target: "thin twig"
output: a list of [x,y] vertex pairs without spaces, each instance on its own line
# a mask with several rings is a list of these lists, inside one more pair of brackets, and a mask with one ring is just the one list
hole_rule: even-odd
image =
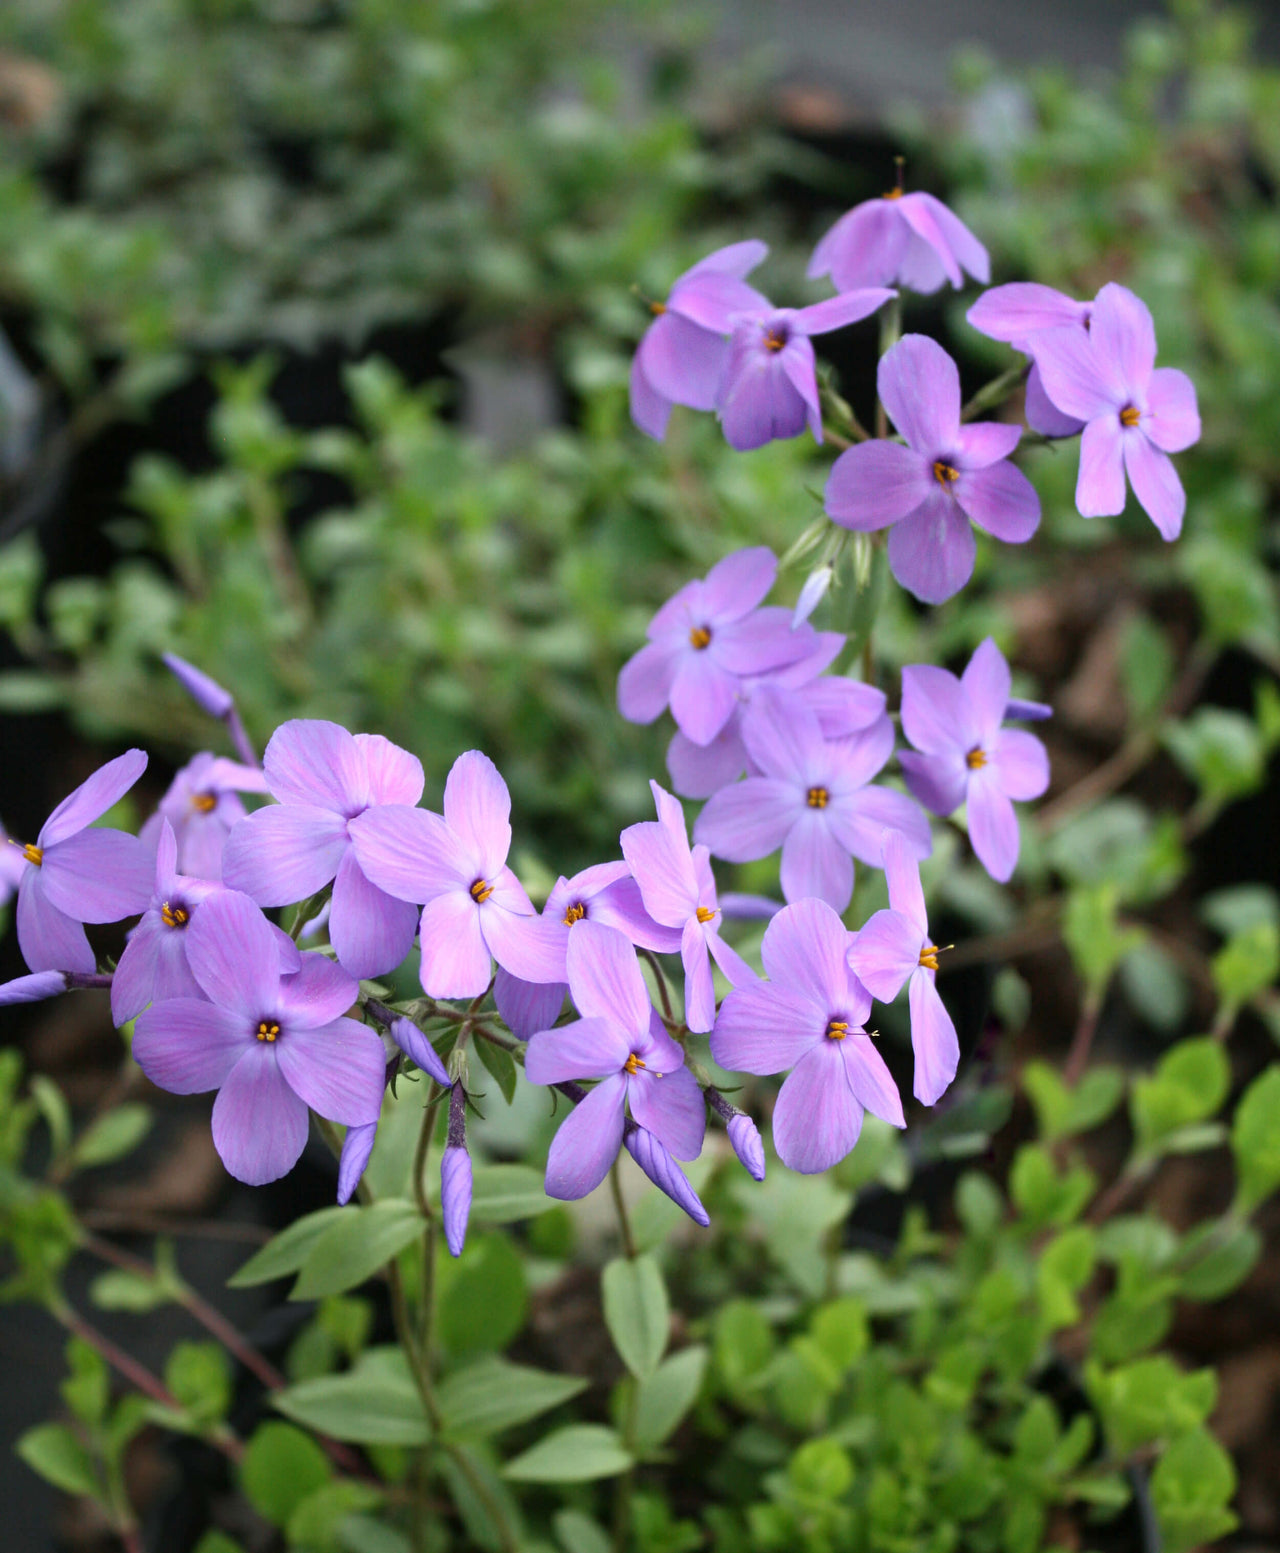
[[617,1158],[610,1169],[610,1183],[619,1223],[625,1254],[629,1260],[634,1260],[638,1254],[622,1192]]

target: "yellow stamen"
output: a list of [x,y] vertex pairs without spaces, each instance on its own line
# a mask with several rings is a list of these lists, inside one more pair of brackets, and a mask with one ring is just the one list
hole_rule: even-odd
[[586,906],[579,901],[570,905],[565,912],[563,919],[564,924],[570,926],[586,917]]
[[1127,406],[1120,411],[1119,418],[1122,425],[1126,427],[1132,427],[1138,425],[1140,418],[1140,412],[1135,406]]
[[191,801],[193,808],[202,813],[208,813],[214,810],[217,804],[217,795],[205,792],[193,795]]
[[945,486],[957,480],[958,472],[955,468],[940,460],[934,462],[932,468],[934,476],[940,485]]
[[709,908],[705,906],[699,905],[696,910],[696,916],[699,923],[704,924],[712,920],[717,913],[716,909]]
[[666,304],[652,300],[648,305],[651,313],[655,316],[660,316],[666,313],[667,309]]
[[828,1024],[825,1033],[828,1038],[835,1040],[842,1040],[847,1037],[849,1028],[847,1020],[832,1019]]
[[787,343],[786,339],[775,330],[768,330],[765,334],[765,348],[774,353],[781,351]]
[[259,1041],[274,1043],[280,1034],[280,1028],[278,1023],[265,1021],[259,1023],[256,1036]]
[[828,804],[830,795],[828,789],[822,786],[813,786],[808,789],[807,803],[810,808],[824,809]]
[[482,878],[478,878],[471,884],[469,892],[476,904],[481,904],[488,900],[494,892],[494,887]]
[[181,907],[172,907],[167,901],[162,904],[161,912],[162,920],[168,927],[173,928],[184,926],[189,921],[189,913]]
[[643,1059],[633,1052],[628,1057],[624,1065],[624,1071],[633,1076],[637,1074],[639,1069],[645,1069],[653,1078],[663,1078],[663,1074],[654,1070],[649,1070]]
[[969,769],[974,770],[983,769],[988,763],[988,756],[981,748],[976,746],[966,754],[966,763]]
[[[29,843],[21,846],[22,852],[25,859],[36,867],[41,866],[43,857],[43,850],[37,845]],[[20,845],[14,841],[13,845]]]
[[712,637],[711,631],[706,626],[698,626],[691,629],[689,636],[690,643],[697,650],[703,650],[710,644]]
[[921,967],[935,971],[939,969],[938,962],[939,948],[931,944],[927,944],[921,949],[918,962]]
[[896,187],[884,193],[883,198],[887,200],[896,200],[902,198],[904,191],[902,187]]

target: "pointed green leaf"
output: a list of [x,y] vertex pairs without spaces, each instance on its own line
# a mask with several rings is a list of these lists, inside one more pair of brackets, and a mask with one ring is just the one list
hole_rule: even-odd
[[535,1417],[563,1403],[584,1390],[589,1382],[579,1377],[555,1375],[526,1366],[514,1364],[494,1356],[486,1356],[446,1377],[439,1385],[437,1395],[444,1428],[450,1438],[486,1437]]
[[600,1425],[571,1425],[556,1431],[507,1464],[502,1474],[513,1481],[556,1483],[584,1482],[617,1475],[629,1468],[633,1461],[614,1430]]
[[325,1227],[308,1251],[290,1295],[290,1300],[313,1299],[344,1292],[361,1284],[425,1232],[424,1222],[415,1203],[392,1199],[364,1207],[346,1208],[338,1219]]
[[652,1257],[645,1255],[632,1260],[616,1259],[607,1264],[602,1275],[602,1290],[605,1321],[616,1348],[629,1370],[641,1379],[653,1373],[667,1346],[670,1322],[670,1310],[661,1271]]

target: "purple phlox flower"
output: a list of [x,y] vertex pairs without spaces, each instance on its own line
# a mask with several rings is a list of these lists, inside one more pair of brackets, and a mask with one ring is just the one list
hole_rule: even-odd
[[684,1052],[667,1032],[652,1005],[633,947],[621,931],[587,920],[570,935],[566,955],[571,996],[581,1018],[573,1023],[534,1034],[525,1051],[525,1073],[531,1083],[552,1084],[586,1078],[601,1080],[564,1120],[550,1148],[545,1185],[549,1196],[569,1201],[586,1195],[602,1181],[622,1144],[626,1109],[677,1158],[691,1161],[700,1152],[705,1129],[705,1107],[700,1086],[684,1064]]
[[762,674],[742,677],[738,682],[735,707],[719,733],[707,745],[698,745],[678,729],[668,746],[667,762],[675,790],[687,798],[706,798],[747,771],[754,775],[741,733],[741,719],[755,692],[768,687],[799,690],[831,728],[830,736],[841,736],[870,725],[886,706],[882,694],[843,677],[819,678],[844,646],[844,635],[836,632],[816,633],[803,624],[796,633],[812,643],[796,661]]
[[749,965],[721,938],[715,921],[720,912],[708,849],[705,845],[690,848],[682,805],[654,781],[650,781],[659,819],[630,826],[620,834],[622,850],[638,883],[646,909],[659,924],[681,931],[681,954],[685,975],[685,1017],[690,1031],[710,1031],[715,1019],[715,994],[710,955],[733,987],[756,979]]
[[198,668],[173,653],[164,653],[161,659],[188,693],[207,714],[224,723],[242,760],[252,768],[258,765],[257,755],[237,711],[233,697],[226,689]]
[[695,744],[705,745],[715,738],[732,714],[743,678],[764,674],[802,659],[813,650],[812,637],[791,631],[789,612],[781,608],[756,608],[771,589],[777,570],[776,557],[764,546],[738,551],[717,563],[703,580],[687,582],[654,616],[647,630],[648,642],[624,665],[619,675],[617,701],[621,716],[636,723],[652,723],[669,704],[679,729]]
[[[638,885],[626,860],[591,866],[570,879],[560,878],[550,892],[541,915],[544,921],[558,928],[563,950],[567,951],[570,928],[585,920],[594,920],[622,931],[633,945],[666,954],[680,949],[680,931],[657,924],[645,910]],[[554,982],[539,984],[523,981],[500,967],[495,977],[494,996],[499,1013],[513,1033],[522,1040],[556,1023],[567,989],[567,971],[562,958],[560,974]]]
[[339,1160],[337,1195],[338,1205],[346,1205],[354,1194],[368,1164],[376,1139],[377,1121],[348,1127],[343,1142]]
[[449,1088],[452,1082],[444,1063],[427,1037],[411,1020],[404,1016],[394,1019],[389,1028],[389,1033],[398,1048],[412,1060],[416,1066],[444,1088]]
[[911,799],[888,788],[869,785],[893,753],[893,728],[883,717],[865,732],[837,740],[824,740],[817,715],[794,694],[773,691],[755,696],[742,728],[753,765],[762,773],[717,792],[696,820],[694,835],[717,856],[736,863],[766,857],[781,847],[781,887],[789,903],[814,895],[842,912],[851,900],[854,877],[853,857],[879,867],[883,830],[902,829],[919,857],[930,855],[931,839],[927,820]]
[[827,333],[866,318],[897,293],[880,287],[850,291],[802,309],[776,308],[767,303],[744,310],[735,317],[729,353],[715,405],[728,443],[739,452],[754,449],[772,440],[796,437],[808,425],[819,444],[823,440],[821,411],[811,336]]
[[733,991],[725,999],[711,1037],[711,1055],[723,1068],[757,1074],[772,1074],[793,1069],[779,1091],[772,1118],[774,1140],[780,1159],[791,1168],[807,1175],[823,1171],[848,1154],[858,1139],[865,1109],[896,1126],[904,1126],[901,1100],[891,1075],[864,1028],[872,998],[850,968],[846,954],[850,936],[836,912],[821,900],[807,899],[787,907],[768,925],[761,950],[768,979]]
[[417,915],[411,904],[378,886],[363,868],[352,842],[351,822],[380,805],[414,805],[421,799],[424,780],[419,760],[379,735],[353,735],[335,723],[319,720],[291,720],[276,729],[263,756],[266,786],[279,805],[262,808],[241,822],[228,839],[223,856],[223,882],[265,906],[282,906],[303,900],[334,881],[328,935],[342,965],[355,977],[373,977],[398,967],[412,947]]
[[713,408],[729,350],[732,316],[747,309],[768,306],[767,299],[745,283],[744,277],[767,257],[767,244],[751,239],[717,250],[680,276],[673,285],[666,304],[650,304],[655,317],[641,341],[633,360],[630,385],[631,415],[636,426],[657,440],[663,439],[673,403],[705,411]]
[[45,822],[35,843],[4,843],[24,864],[18,884],[16,923],[20,948],[29,970],[93,973],[97,964],[82,924],[114,922],[145,910],[151,894],[153,871],[152,858],[140,838],[93,824],[132,787],[145,769],[148,756],[135,748],[107,763],[63,800]]
[[874,914],[855,937],[847,954],[853,970],[874,998],[887,1004],[908,984],[912,1043],[915,1061],[914,1094],[922,1103],[932,1106],[954,1079],[959,1059],[959,1045],[954,1025],[936,989],[939,949],[930,938],[918,867],[899,834],[886,836],[884,862],[891,908]]
[[454,1081],[450,1095],[447,1140],[441,1163],[441,1211],[446,1243],[452,1256],[458,1257],[463,1249],[473,1192],[473,1174],[471,1157],[466,1145],[465,1129],[466,1095],[461,1082]]
[[646,1176],[699,1226],[705,1228],[709,1226],[710,1218],[694,1189],[670,1152],[652,1132],[628,1118],[624,1128],[623,1142],[629,1153]]
[[265,775],[257,768],[202,751],[178,771],[155,812],[142,827],[139,838],[154,851],[162,824],[166,821],[172,826],[177,842],[177,867],[187,877],[221,880],[224,844],[232,829],[247,815],[238,793],[263,793],[267,791]]
[[838,292],[855,287],[899,285],[921,294],[935,292],[947,281],[956,289],[962,289],[964,271],[984,285],[990,277],[988,252],[958,217],[936,197],[923,191],[906,194],[897,187],[881,197],[862,202],[840,218],[818,243],[807,269],[810,279],[829,274]]
[[1093,304],[1079,302],[1047,286],[1034,283],[1012,283],[987,290],[970,309],[966,317],[975,330],[1010,344],[1033,359],[1025,390],[1025,412],[1029,427],[1047,437],[1075,436],[1082,430],[1083,422],[1064,414],[1048,399],[1035,359],[1035,335],[1052,328],[1073,327],[1088,331]]
[[492,761],[479,751],[468,751],[455,760],[444,789],[443,815],[394,803],[373,808],[350,822],[350,832],[361,868],[374,885],[401,901],[423,903],[420,926],[422,987],[433,998],[476,997],[488,988],[491,972],[490,956],[512,974],[530,982],[552,982],[562,973],[563,949],[556,925],[537,916],[527,894],[506,862],[511,842],[510,793]]
[[917,752],[903,751],[898,756],[909,789],[921,803],[938,815],[948,815],[967,802],[969,835],[976,855],[993,878],[1003,883],[1010,878],[1017,861],[1020,837],[1013,802],[1038,798],[1048,787],[1050,766],[1041,740],[1023,730],[1001,727],[1010,710],[1008,664],[990,637],[976,649],[961,678],[933,665],[909,666],[903,670],[902,727]]
[[1077,507],[1083,517],[1120,514],[1125,504],[1125,474],[1139,502],[1167,541],[1178,537],[1185,509],[1185,493],[1168,454],[1186,449],[1198,440],[1201,430],[1195,388],[1184,372],[1155,366],[1156,343],[1153,319],[1145,304],[1128,289],[1110,282],[1096,296],[1088,332],[1075,328],[1050,329],[1036,336],[1036,359],[1047,395],[1059,410],[1084,422],[1076,496]]
[[730,1142],[741,1164],[756,1181],[765,1179],[766,1165],[763,1143],[759,1131],[751,1117],[733,1105],[715,1087],[706,1090],[707,1101],[725,1123]]
[[906,335],[880,359],[877,378],[879,396],[906,445],[880,438],[859,443],[839,455],[828,477],[824,504],[831,519],[847,528],[865,532],[892,526],[888,547],[890,567],[899,582],[924,602],[939,603],[955,594],[972,574],[976,549],[971,523],[1005,542],[1024,543],[1035,532],[1040,520],[1040,501],[1028,478],[1008,461],[1022,434],[1018,426],[1000,422],[961,423],[960,379],[955,363],[937,343],[923,335]]
[[330,1120],[355,1128],[377,1122],[385,1083],[386,1059],[382,1041],[369,1027],[344,1016],[359,994],[355,978],[321,953],[303,953],[297,971],[283,975],[278,937],[248,896],[226,889],[207,898],[187,929],[187,961],[205,1001],[184,997],[154,1003],[137,1018],[132,1053],[152,1082],[176,1094],[219,1090],[212,1112],[213,1141],[229,1173],[248,1184],[263,1184],[286,1174],[303,1152],[308,1132],[308,1107]]

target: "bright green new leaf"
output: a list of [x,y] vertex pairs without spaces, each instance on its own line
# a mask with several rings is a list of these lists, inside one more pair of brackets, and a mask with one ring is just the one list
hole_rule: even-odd
[[277,1235],[257,1252],[227,1280],[229,1288],[248,1287],[272,1281],[299,1271],[316,1242],[329,1227],[346,1216],[350,1210],[342,1207],[330,1207],[313,1212],[297,1220]]
[[313,1438],[291,1424],[269,1420],[259,1426],[247,1444],[239,1468],[241,1485],[252,1506],[273,1525],[283,1529],[299,1504],[313,1492],[331,1480],[332,1472],[328,1459]]
[[1264,920],[1234,934],[1212,959],[1212,974],[1219,997],[1231,1007],[1239,1007],[1261,992],[1273,985],[1280,971],[1280,924]]
[[1231,1140],[1238,1180],[1236,1211],[1243,1214],[1251,1213],[1280,1186],[1280,1065],[1273,1064],[1249,1086],[1237,1107],[1232,1125]]
[[291,1300],[313,1299],[340,1293],[360,1285],[424,1233],[425,1225],[415,1204],[402,1200],[385,1200],[367,1207],[353,1206],[342,1210],[341,1216],[327,1225],[309,1248],[289,1296]]
[[832,1438],[820,1438],[805,1442],[795,1452],[787,1466],[787,1476],[791,1489],[803,1499],[829,1501],[841,1498],[854,1483],[854,1467],[847,1452]]
[[152,1120],[150,1109],[140,1103],[126,1103],[99,1116],[76,1141],[72,1153],[75,1162],[79,1167],[97,1166],[113,1162],[126,1156],[140,1143],[150,1129]]
[[1220,1045],[1206,1036],[1178,1043],[1163,1056],[1153,1076],[1134,1078],[1129,1107],[1140,1153],[1155,1153],[1175,1132],[1211,1118],[1225,1099],[1230,1083],[1230,1066]]
[[54,1486],[69,1494],[101,1498],[104,1493],[88,1452],[71,1430],[63,1425],[47,1424],[30,1429],[19,1438],[14,1448],[25,1463]]
[[578,1510],[566,1509],[558,1512],[552,1517],[552,1524],[557,1538],[566,1553],[612,1553],[613,1541],[596,1521]]
[[1182,1268],[1179,1292],[1186,1298],[1209,1301],[1221,1299],[1240,1285],[1258,1262],[1263,1248],[1262,1236],[1252,1225],[1227,1218],[1199,1225],[1186,1236],[1179,1251],[1179,1262]]
[[523,1482],[564,1483],[584,1482],[618,1475],[632,1465],[633,1458],[624,1448],[615,1431],[604,1426],[587,1424],[567,1426],[554,1432],[506,1464],[502,1475],[511,1480]]
[[605,1322],[618,1352],[631,1373],[642,1379],[654,1372],[667,1346],[670,1322],[670,1311],[664,1282],[656,1261],[647,1254],[632,1260],[621,1258],[609,1262],[602,1272],[602,1295]]
[[1151,1497],[1162,1535],[1162,1553],[1183,1553],[1227,1534],[1238,1525],[1237,1517],[1226,1507],[1236,1490],[1236,1472],[1229,1455],[1207,1430],[1198,1427],[1174,1442],[1159,1460],[1151,1476]]

